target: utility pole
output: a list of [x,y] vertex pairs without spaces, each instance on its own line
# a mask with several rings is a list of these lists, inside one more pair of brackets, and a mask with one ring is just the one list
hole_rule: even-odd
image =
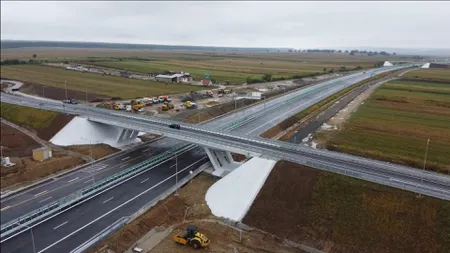
[[175,163],[176,171],[176,175],[175,173],[176,179],[176,189],[175,196],[178,196],[179,195],[178,190],[178,169],[177,158],[177,154],[175,151],[175,155],[176,165]]
[[86,90],[86,102],[88,103],[89,102],[88,99],[88,92]]
[[65,80],[65,93],[66,101],[68,99],[67,88],[67,80]]
[[[428,153],[428,149],[430,140],[428,137],[427,141],[425,154],[424,161],[423,170],[426,170],[426,165]],[[422,179],[422,184],[423,182],[423,177]]]
[[[428,137],[427,141],[425,154],[423,168],[424,172],[426,169],[426,165],[428,153],[428,149],[430,140]],[[421,185],[423,186],[424,180],[422,175],[421,181]],[[419,193],[419,197],[421,197],[421,193]]]
[[42,89],[43,93],[43,97],[45,97],[45,93],[44,88],[45,90],[46,86],[43,86]]

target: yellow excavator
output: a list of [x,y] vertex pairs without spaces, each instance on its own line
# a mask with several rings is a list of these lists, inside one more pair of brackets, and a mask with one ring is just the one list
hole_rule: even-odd
[[198,227],[195,225],[188,225],[185,230],[181,231],[174,236],[173,239],[176,242],[183,245],[189,245],[196,249],[207,247],[210,241],[207,237],[198,231]]
[[174,109],[174,105],[168,102],[164,102],[164,103],[161,108],[163,112],[164,111],[167,111],[173,109]]

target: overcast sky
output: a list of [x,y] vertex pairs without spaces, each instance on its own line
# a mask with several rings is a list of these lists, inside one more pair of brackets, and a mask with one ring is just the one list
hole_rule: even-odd
[[39,2],[9,2],[1,1],[1,39],[109,42],[181,45],[251,47],[282,47],[303,48],[372,46],[385,47],[448,48],[450,44],[450,2],[258,2],[117,2],[87,2]]

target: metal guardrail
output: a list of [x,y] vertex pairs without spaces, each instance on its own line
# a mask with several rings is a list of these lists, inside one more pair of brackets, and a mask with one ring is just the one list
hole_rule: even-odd
[[151,166],[160,162],[170,157],[175,153],[179,153],[194,147],[197,145],[191,144],[183,144],[175,148],[131,167],[101,180],[92,185],[79,190],[69,195],[51,203],[41,207],[33,211],[11,221],[1,226],[0,237],[3,238],[23,228],[23,225],[28,225],[40,220],[50,215],[63,210],[96,193],[123,180],[147,169]]
[[[166,158],[174,152],[172,151],[168,151],[143,163],[133,166],[128,169],[115,174],[98,182],[94,185],[87,187],[48,205],[44,206],[17,219],[7,223],[1,227],[1,237],[6,236],[18,230],[22,224],[30,224],[51,214],[60,211],[97,192],[137,173],[147,168],[153,164]],[[195,127],[186,126],[185,128],[203,132],[210,132],[216,135],[232,137],[232,139],[245,140],[245,142],[252,142],[254,144],[264,144],[272,146],[279,147],[280,143],[273,143],[267,140],[265,141],[253,138],[244,137],[222,133],[218,133]],[[232,122],[223,129],[224,130],[234,129],[245,120],[245,118],[236,122]],[[260,152],[261,147],[247,145],[246,149]],[[151,119],[146,119],[146,121],[162,124],[166,124],[167,121]],[[180,150],[188,146],[194,147],[194,144],[185,144],[175,150]],[[304,96],[305,92],[292,98],[287,101],[291,102],[298,96]],[[134,118],[145,121],[139,117],[131,116],[131,118]],[[334,80],[328,83],[327,85],[338,82]],[[222,144],[226,145],[233,145],[229,142]],[[138,122],[134,122],[135,125]]]

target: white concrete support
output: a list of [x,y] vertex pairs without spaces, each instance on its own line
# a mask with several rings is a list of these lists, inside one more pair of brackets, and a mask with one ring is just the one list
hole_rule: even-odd
[[240,163],[235,162],[230,152],[226,151],[213,149],[205,147],[205,150],[214,168],[214,172],[211,174],[218,176],[224,176],[232,171],[239,166],[240,166]]
[[139,131],[135,130],[128,129],[124,129],[122,128],[119,132],[116,139],[117,141],[117,143],[127,142],[135,139],[139,133]]

